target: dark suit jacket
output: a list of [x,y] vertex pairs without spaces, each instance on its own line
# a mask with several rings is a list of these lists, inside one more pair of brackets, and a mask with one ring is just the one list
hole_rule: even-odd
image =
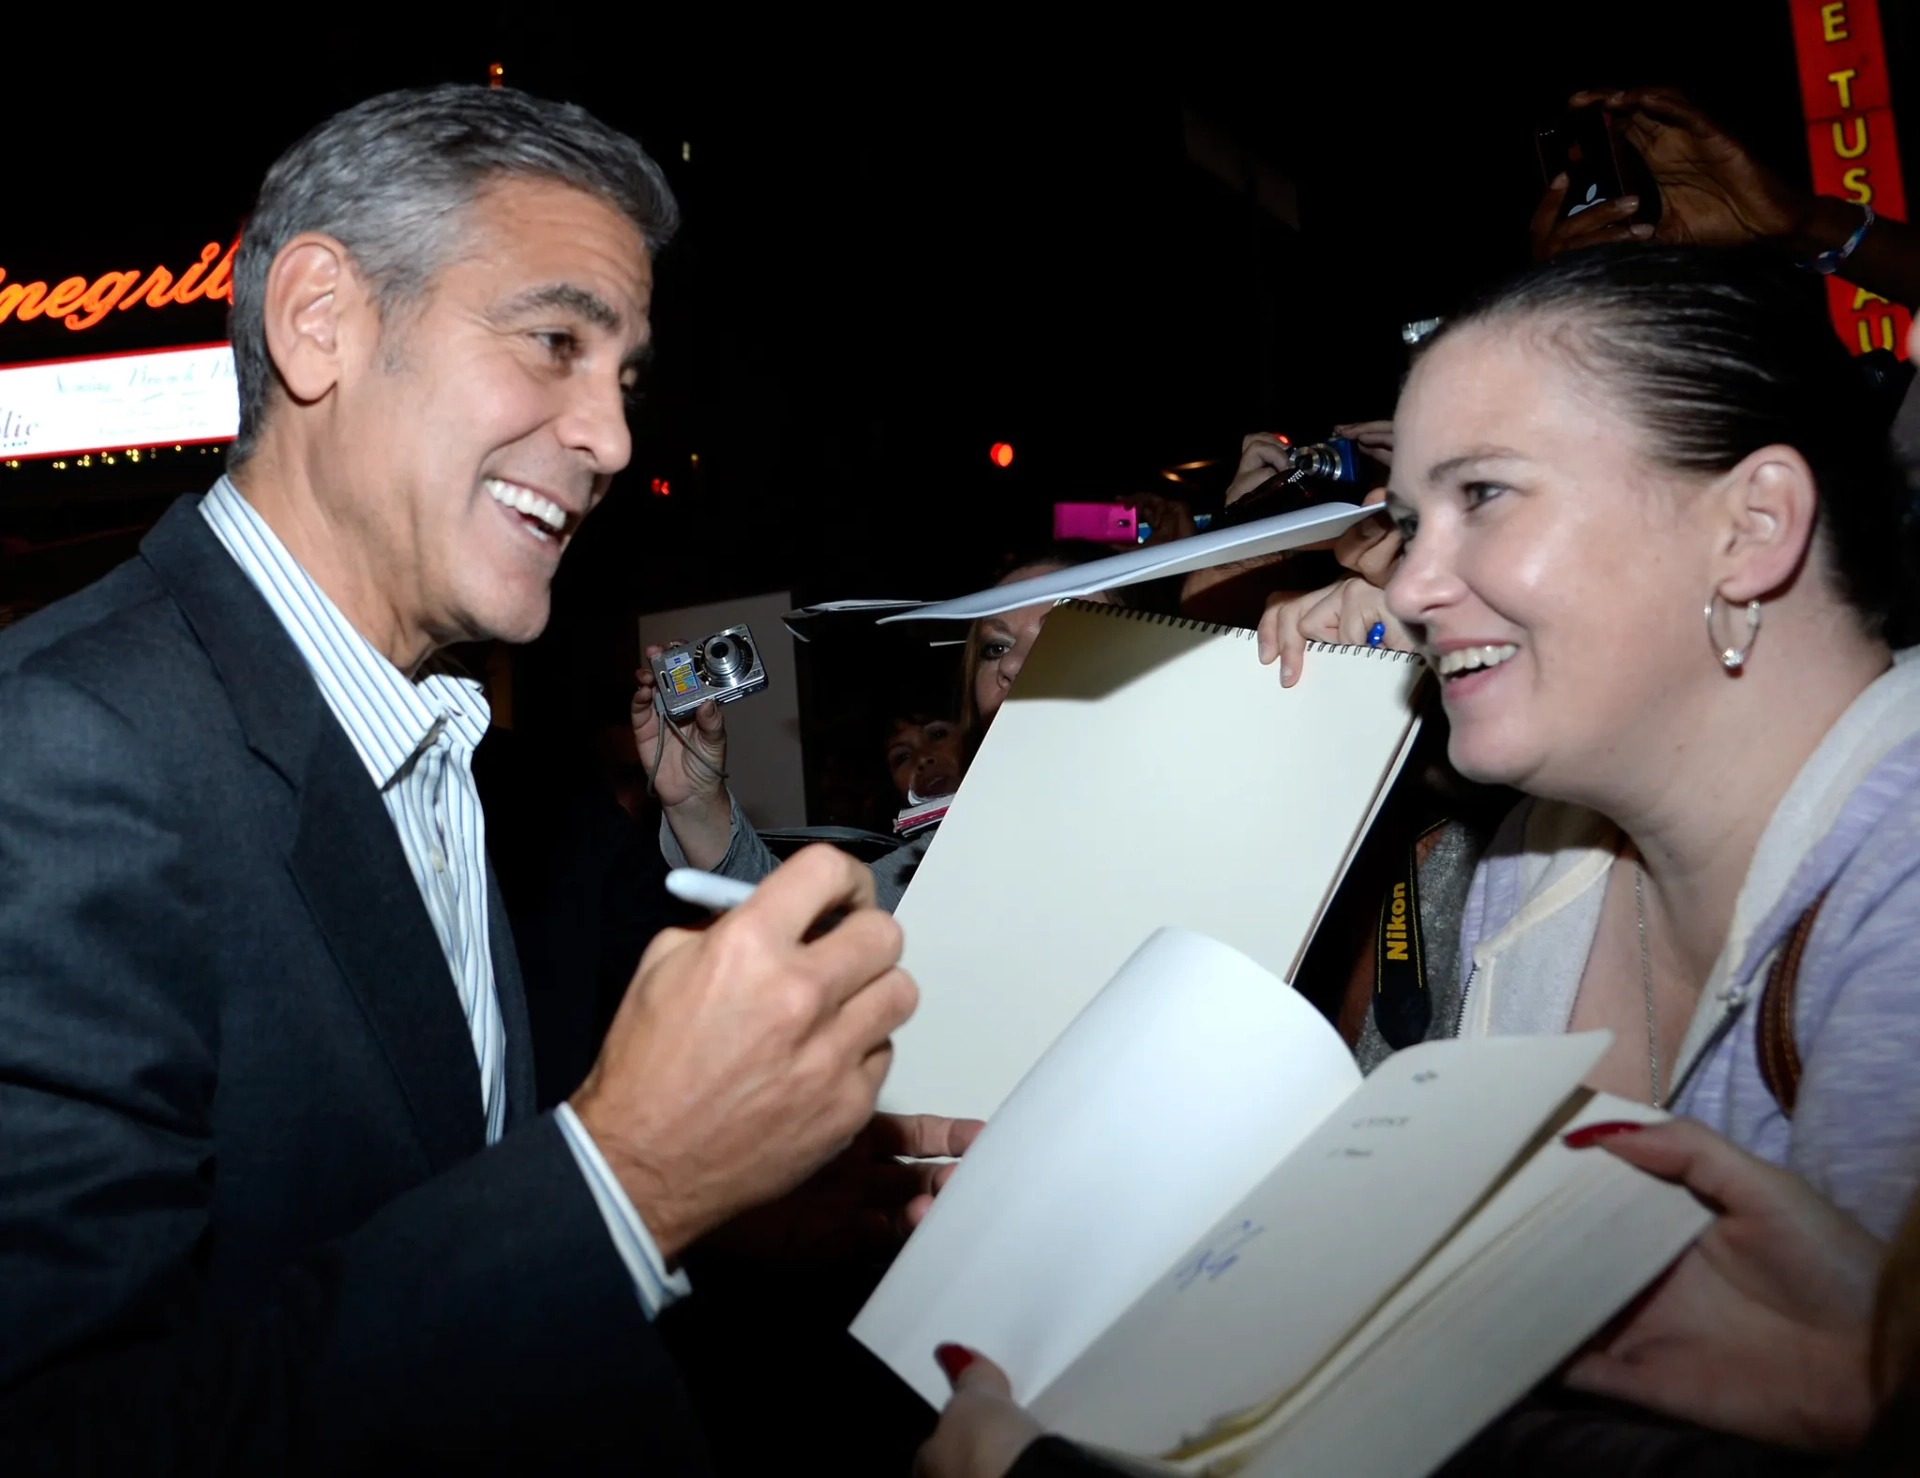
[[186,498],[169,510],[133,559],[98,584],[0,636],[0,1471],[430,1470],[699,1471],[706,1461],[678,1383],[556,1124],[536,1114],[526,1015],[507,922],[494,897],[492,948],[506,1026],[510,1106],[505,1140],[485,1149],[477,1067],[451,976],[379,794],[276,618]]

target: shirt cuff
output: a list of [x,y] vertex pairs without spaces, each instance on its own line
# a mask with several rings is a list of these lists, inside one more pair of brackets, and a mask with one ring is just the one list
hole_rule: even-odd
[[597,1147],[569,1104],[562,1102],[554,1115],[604,1220],[616,1250],[631,1275],[639,1301],[649,1321],[693,1290],[684,1271],[670,1273],[651,1234]]
[[[756,871],[756,860],[751,854],[765,850],[736,798],[730,795],[730,834],[727,848],[721,857],[708,871],[741,881],[758,882],[774,865],[769,857]],[[692,866],[663,810],[660,825],[660,845],[663,858],[670,868]]]

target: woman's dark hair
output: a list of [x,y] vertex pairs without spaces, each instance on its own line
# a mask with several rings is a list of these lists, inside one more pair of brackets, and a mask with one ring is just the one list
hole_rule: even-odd
[[1823,550],[1840,589],[1868,629],[1900,643],[1916,636],[1907,534],[1903,527],[1904,481],[1892,454],[1885,397],[1876,396],[1831,327],[1817,280],[1755,252],[1629,244],[1565,253],[1492,292],[1448,323],[1421,351],[1468,326],[1538,320],[1551,346],[1596,381],[1646,434],[1648,452],[1662,466],[1709,475],[1728,471],[1753,451],[1773,443],[1791,446],[1808,461],[1819,489],[1815,557]]

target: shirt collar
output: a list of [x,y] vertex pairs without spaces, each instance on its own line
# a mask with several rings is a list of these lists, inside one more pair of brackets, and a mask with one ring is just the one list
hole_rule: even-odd
[[202,500],[199,510],[215,535],[260,592],[303,656],[329,706],[376,784],[382,791],[401,781],[419,755],[443,733],[468,758],[486,732],[491,712],[478,681],[437,673],[415,682],[403,674],[356,630],[229,479],[223,476]]

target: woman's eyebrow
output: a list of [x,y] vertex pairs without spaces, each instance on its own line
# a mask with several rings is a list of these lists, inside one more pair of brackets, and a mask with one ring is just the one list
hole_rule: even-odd
[[1523,453],[1511,448],[1496,446],[1482,446],[1432,464],[1425,473],[1425,480],[1430,484],[1446,481],[1471,465],[1488,461],[1526,460]]

